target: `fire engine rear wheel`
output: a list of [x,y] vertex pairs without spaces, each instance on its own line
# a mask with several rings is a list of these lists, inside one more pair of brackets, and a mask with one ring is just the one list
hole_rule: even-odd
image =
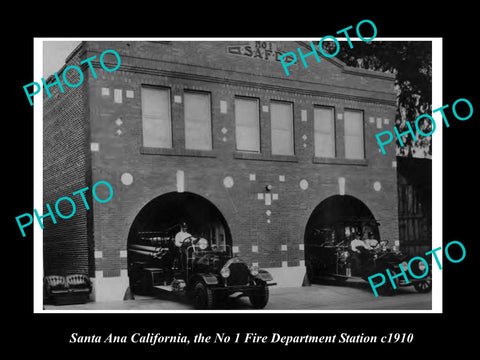
[[426,293],[430,292],[432,287],[432,283],[431,279],[426,280],[413,283],[415,289],[420,293]]
[[214,299],[213,291],[205,285],[202,281],[198,281],[195,285],[193,289],[193,295],[194,307],[197,309],[213,309]]
[[269,300],[269,289],[267,285],[263,284],[261,288],[255,291],[249,295],[249,298],[251,303],[254,308],[259,309],[263,309],[267,304]]

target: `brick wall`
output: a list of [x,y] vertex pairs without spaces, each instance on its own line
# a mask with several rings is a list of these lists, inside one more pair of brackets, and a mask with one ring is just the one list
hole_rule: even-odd
[[[44,218],[44,275],[57,274],[84,273],[82,274],[93,275],[92,256],[91,212],[87,211],[79,194],[72,197],[72,193],[90,185],[89,132],[87,107],[88,103],[86,88],[88,74],[84,71],[85,78],[83,84],[73,89],[63,84],[64,92],[61,93],[57,84],[49,89],[53,96],[49,99],[44,90],[44,120],[43,140],[44,156],[43,203],[49,203],[58,223],[53,223],[50,217]],[[66,196],[70,197],[76,202],[76,213],[70,219],[62,219],[56,214],[54,209],[57,199]],[[82,54],[80,47],[69,58],[65,66],[79,64]],[[68,201],[61,201],[59,207],[60,213],[67,215],[71,213],[72,208]],[[78,83],[80,79],[78,74],[74,71],[68,71],[67,80],[72,84]],[[92,204],[92,197],[89,190],[86,194],[87,202]],[[57,72],[61,80],[63,68]],[[48,212],[44,204],[43,214]],[[41,215],[43,209],[37,209]]]
[[[119,42],[89,42],[85,45],[86,57],[100,54],[107,49],[115,49],[123,59],[120,69],[111,73],[102,72],[97,79],[90,79],[88,89],[91,142],[98,144],[99,150],[92,152],[92,183],[106,179],[114,188],[114,198],[107,204],[93,203],[94,244],[97,255],[96,270],[103,271],[103,277],[117,277],[127,267],[125,254],[129,229],[137,214],[149,201],[163,194],[177,190],[176,170],[183,170],[185,175],[185,190],[200,195],[212,202],[224,216],[230,228],[234,246],[238,246],[240,257],[264,267],[299,266],[304,259],[303,248],[305,226],[313,210],[325,198],[339,193],[338,178],[346,178],[345,193],[354,196],[365,203],[379,222],[381,238],[390,240],[391,245],[398,244],[397,198],[395,159],[393,148],[381,155],[374,136],[384,127],[392,128],[395,112],[393,78],[379,74],[356,73],[350,69],[342,69],[338,62],[325,60],[320,64],[314,63],[307,69],[299,65],[288,79],[279,64],[226,54],[224,43],[202,43],[197,49],[179,44]],[[174,150],[160,151],[142,148],[142,131],[140,90],[142,84],[166,86],[171,89]],[[213,148],[211,152],[185,151],[183,138],[183,90],[202,90],[211,93]],[[236,152],[233,103],[236,95],[257,97],[260,102],[260,115],[262,154],[252,158]],[[263,106],[270,108],[271,99],[294,102],[295,158],[272,157],[270,151],[270,111],[264,113]],[[313,105],[335,106],[337,135],[337,159],[333,161],[314,160],[313,137]],[[343,159],[343,113],[345,108],[364,110],[366,161],[351,161]],[[264,193],[266,184],[271,184],[278,197],[269,207],[257,194]],[[226,188],[222,182],[227,175],[234,179],[233,188]],[[132,175],[134,183],[127,185],[120,180],[125,173]],[[115,89],[123,94],[121,102],[114,102]],[[226,101],[227,113],[221,112],[220,101]],[[302,180],[308,181],[308,188],[303,190],[299,187]],[[306,112],[306,121],[302,121],[302,110]],[[174,101],[175,95],[181,99],[180,104]],[[252,245],[258,246],[258,252],[252,251]],[[255,174],[255,180],[250,180],[250,174]]]

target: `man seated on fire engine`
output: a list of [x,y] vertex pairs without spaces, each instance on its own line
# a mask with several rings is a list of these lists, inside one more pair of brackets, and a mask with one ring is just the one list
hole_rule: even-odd
[[193,237],[192,236],[188,231],[188,226],[186,222],[182,222],[180,229],[180,230],[175,236],[174,242],[177,249],[175,253],[174,264],[174,268],[180,267],[182,268],[184,267],[179,265],[183,265],[182,256],[180,249],[185,240],[186,240]]
[[370,245],[369,245],[364,241],[360,239],[360,235],[357,233],[355,233],[354,238],[350,243],[352,251],[357,252],[355,253],[360,253],[363,251],[361,250],[363,247],[363,250],[370,250],[372,249]]
[[373,249],[377,247],[379,243],[378,240],[375,239],[373,235],[373,232],[369,231],[371,232],[368,232],[368,236],[365,240],[366,245]]
[[362,267],[365,261],[368,256],[369,252],[372,248],[366,243],[362,240],[360,239],[360,235],[357,233],[355,233],[354,238],[350,243],[352,251],[352,256],[353,268],[355,269]]
[[180,230],[176,235],[175,238],[175,246],[177,247],[181,247],[184,241],[188,238],[192,237],[192,236],[188,231],[188,225],[184,222],[182,222]]

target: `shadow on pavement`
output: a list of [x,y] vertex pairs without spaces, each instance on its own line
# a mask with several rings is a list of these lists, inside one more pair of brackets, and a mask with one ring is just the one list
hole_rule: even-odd
[[[374,292],[373,291],[370,285],[370,283],[360,278],[351,278],[344,281],[329,277],[319,277],[310,282],[314,285],[325,285],[343,287],[353,288],[360,289],[364,290],[370,293]],[[409,294],[413,292],[417,293],[413,286],[403,286],[396,289],[395,295]]]
[[[231,310],[240,309],[255,310],[251,305],[249,301],[248,296],[244,296],[240,298],[236,297],[228,297],[220,301],[215,303],[215,310]],[[179,294],[167,291],[159,290],[157,289],[154,294],[150,297],[142,297],[152,299],[152,297],[158,300],[163,301],[169,301],[178,303],[184,305],[190,309],[195,310],[193,304],[193,300],[189,299],[185,294]],[[135,297],[136,299],[143,298],[136,295]]]

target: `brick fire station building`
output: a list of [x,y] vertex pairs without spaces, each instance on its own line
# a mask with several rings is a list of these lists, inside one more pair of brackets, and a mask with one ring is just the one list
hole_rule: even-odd
[[[86,193],[90,209],[86,210],[79,197],[75,216],[53,224],[45,219],[44,242],[44,275],[82,273],[89,275],[94,285],[93,299],[97,301],[122,299],[128,286],[128,243],[142,231],[178,231],[178,224],[186,220],[192,232],[201,234],[213,243],[228,243],[243,260],[269,270],[279,286],[301,286],[305,273],[305,245],[312,231],[347,219],[342,231],[349,232],[348,219],[354,216],[368,218],[381,225],[371,228],[377,238],[389,240],[389,246],[398,247],[397,175],[394,142],[381,154],[374,134],[395,125],[394,75],[349,67],[334,58],[322,58],[319,64],[312,55],[306,60],[309,65],[306,69],[301,62],[289,67],[290,75],[286,76],[278,57],[287,52],[311,52],[309,42],[235,41],[87,41],[81,43],[69,56],[59,74],[70,65],[80,65],[85,78],[80,86],[59,92],[57,86],[50,87],[52,98],[44,97],[44,203],[54,204],[57,199],[103,180],[108,181],[115,192],[108,204],[94,201],[90,192]],[[105,72],[99,61],[100,54],[109,49],[115,50],[121,57],[121,66],[114,72]],[[102,60],[112,68],[116,63],[115,57],[109,52]],[[96,55],[92,65],[96,72],[97,79],[83,60]],[[75,71],[70,71],[71,84],[77,83]],[[102,199],[100,185],[97,194]]]

